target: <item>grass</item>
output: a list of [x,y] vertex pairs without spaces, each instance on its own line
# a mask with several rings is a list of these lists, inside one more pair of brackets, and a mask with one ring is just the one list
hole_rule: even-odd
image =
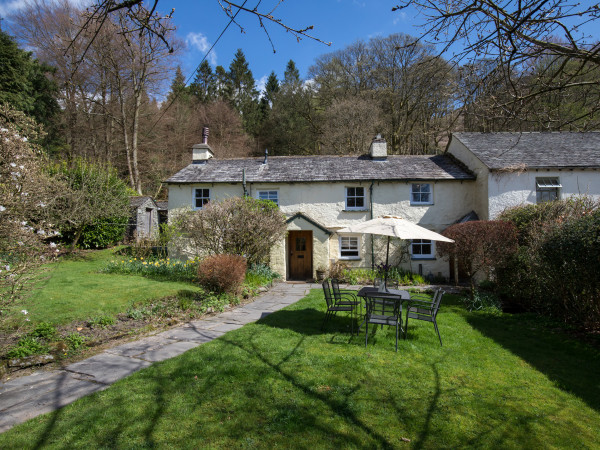
[[319,329],[324,316],[322,292],[312,291],[310,295],[293,305],[173,359],[156,364],[116,383],[106,390],[80,400],[56,412],[38,417],[0,435],[0,448],[70,447],[105,448],[169,447],[196,448],[392,448],[399,447],[432,448],[482,447],[487,448],[594,448],[600,440],[600,388],[597,376],[600,371],[600,352],[545,327],[530,316],[492,315],[468,312],[450,296],[445,297],[438,320],[444,344],[441,348],[431,324],[422,322],[410,323],[408,339],[401,342],[398,354],[394,352],[393,328],[377,329],[365,350],[364,335],[351,338],[347,332],[348,317],[336,317],[324,333]]
[[57,263],[51,264],[42,282],[38,285],[33,294],[27,301],[19,305],[19,309],[26,309],[31,322],[45,321],[55,324],[64,324],[76,320],[86,320],[91,317],[122,313],[131,303],[140,303],[153,299],[174,295],[181,290],[191,290],[195,291],[200,289],[185,282],[159,281],[137,276],[99,273],[110,261],[115,259],[114,250],[107,250],[88,252],[63,258]]

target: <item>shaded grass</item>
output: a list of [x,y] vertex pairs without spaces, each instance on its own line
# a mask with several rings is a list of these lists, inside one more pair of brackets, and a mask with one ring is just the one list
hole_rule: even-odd
[[[348,317],[336,317],[325,332],[319,331],[324,315],[322,292],[312,291],[310,295],[293,305],[173,359],[152,366],[116,383],[109,389],[80,400],[52,414],[41,416],[0,435],[0,448],[66,447],[119,448],[148,447],[217,448],[244,447],[275,448],[391,448],[407,446],[420,448],[492,447],[527,448],[593,448],[600,442],[597,375],[600,371],[598,352],[586,346],[572,344],[544,329],[530,330],[519,327],[520,316],[490,316],[468,312],[452,302],[452,296],[446,296],[438,320],[445,346],[441,348],[431,323],[411,322],[408,340],[401,342],[398,354],[394,352],[394,328],[376,329],[365,350],[364,335],[352,337],[347,334]],[[565,372],[563,384],[553,381],[553,360]],[[588,391],[573,389],[568,380],[588,381]],[[521,355],[517,349],[522,345],[535,347]],[[513,321],[514,329],[502,333],[507,321]],[[535,358],[541,358],[545,364],[535,364]]]
[[120,313],[124,311],[128,305],[178,294],[180,290],[200,291],[197,287],[184,282],[157,281],[146,278],[134,276],[99,273],[97,272],[115,258],[112,249],[79,254],[64,258],[48,267],[48,272],[44,274],[44,280],[39,283],[32,296],[21,305],[18,309],[27,309],[31,322],[44,321],[56,324],[62,324],[77,320],[85,320],[95,316]]

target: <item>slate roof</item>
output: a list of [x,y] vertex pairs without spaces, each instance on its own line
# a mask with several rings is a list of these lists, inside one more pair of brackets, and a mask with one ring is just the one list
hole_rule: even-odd
[[235,182],[240,183],[245,169],[246,181],[250,183],[315,182],[382,180],[468,180],[476,177],[450,155],[423,156],[388,156],[387,160],[381,161],[374,160],[367,156],[316,156],[302,157],[292,156],[268,157],[268,164],[263,164],[265,158],[221,159],[210,159],[204,164],[191,164],[165,181],[170,184]]
[[480,133],[460,132],[452,134],[452,139],[457,139],[461,142],[483,162],[489,169],[494,170],[514,168],[600,168],[600,132],[532,132],[514,133],[510,132],[488,133]]
[[130,207],[133,208],[138,208],[143,205],[143,204],[149,200],[153,202],[155,201],[149,196],[131,196],[130,199]]
[[168,201],[157,201],[155,202],[159,210],[167,210],[168,208]]

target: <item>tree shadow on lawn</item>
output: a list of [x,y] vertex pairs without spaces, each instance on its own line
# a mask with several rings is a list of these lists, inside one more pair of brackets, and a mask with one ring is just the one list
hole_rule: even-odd
[[346,314],[340,315],[335,315],[323,328],[322,326],[325,316],[325,312],[312,308],[305,308],[303,309],[284,309],[270,314],[260,319],[259,323],[273,328],[288,329],[303,335],[308,336],[327,334],[334,332],[347,332],[349,336],[352,325],[351,320],[355,320],[354,327],[355,332],[360,322]]
[[467,322],[484,335],[492,339],[524,360],[536,369],[545,374],[559,389],[573,394],[577,396],[595,410],[600,412],[600,386],[597,382],[597,378],[600,371],[600,351],[582,342],[571,338],[561,329],[552,329],[542,323],[540,318],[527,314],[504,314],[500,316],[495,316],[477,313],[471,313],[466,316]]

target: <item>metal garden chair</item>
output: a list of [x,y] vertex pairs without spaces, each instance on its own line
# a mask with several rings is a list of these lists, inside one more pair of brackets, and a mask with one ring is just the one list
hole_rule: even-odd
[[431,322],[433,324],[441,345],[442,347],[442,341],[436,320],[442,298],[445,292],[439,288],[434,294],[432,302],[427,300],[418,294],[411,296],[411,300],[407,308],[406,318],[406,322],[404,330],[404,338],[406,339],[408,324],[408,318],[413,319]]
[[381,325],[382,329],[384,325],[396,327],[396,353],[398,349],[398,338],[399,330],[402,331],[402,302],[388,299],[390,298],[367,297],[366,301],[367,309],[365,319],[365,347],[367,347],[368,341],[368,324]]
[[[326,323],[330,321],[332,316],[334,316],[337,312],[341,311],[345,311],[350,312],[351,320],[351,332],[353,335],[353,329],[354,321],[352,317],[352,314],[356,306],[346,301],[343,301],[338,303],[331,288],[329,280],[325,280],[322,284],[325,298],[327,306],[326,314],[321,328],[324,329]],[[340,298],[342,297],[340,294]]]

